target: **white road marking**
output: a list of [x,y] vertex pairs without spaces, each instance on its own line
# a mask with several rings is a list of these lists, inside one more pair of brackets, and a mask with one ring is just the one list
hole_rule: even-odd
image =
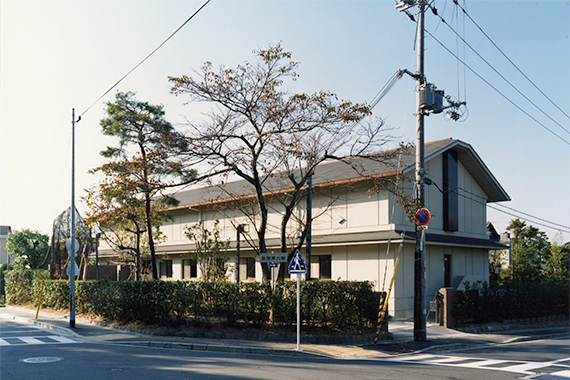
[[[562,359],[554,361],[544,362],[537,362],[514,360],[498,360],[478,358],[437,355],[422,354],[396,358],[380,359],[393,362],[402,362],[422,364],[448,366],[466,368],[471,368],[500,371],[530,375],[541,373],[540,369],[548,367],[561,368],[569,368],[568,370],[562,369],[548,374],[570,378],[570,365],[558,364],[569,359]],[[506,363],[514,363],[511,365],[503,365]]]
[[46,344],[46,343],[33,337],[18,337],[20,340],[27,344],[33,345],[37,345]]
[[0,346],[11,346],[34,345],[43,345],[60,344],[64,344],[79,343],[79,341],[67,337],[54,335],[50,335],[48,336],[26,336],[12,337],[4,339],[0,339]]

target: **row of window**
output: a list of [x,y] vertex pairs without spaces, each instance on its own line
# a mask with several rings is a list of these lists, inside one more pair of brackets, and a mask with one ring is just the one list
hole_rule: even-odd
[[[324,279],[331,279],[332,270],[331,265],[331,255],[321,255],[317,256],[313,256],[311,266],[311,274],[313,278]],[[240,280],[255,279],[256,275],[256,263],[255,258],[240,258]],[[181,279],[192,279],[198,277],[197,264],[196,260],[188,259],[183,259],[182,264]],[[163,260],[159,262],[159,278],[173,278],[173,260]]]

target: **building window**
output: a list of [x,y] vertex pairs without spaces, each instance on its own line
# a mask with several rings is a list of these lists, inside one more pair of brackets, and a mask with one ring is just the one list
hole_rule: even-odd
[[331,255],[316,255],[311,257],[311,279],[317,279],[322,280],[331,279],[332,270],[331,265]]
[[449,231],[458,231],[458,166],[457,153],[454,151],[447,151],[443,155],[443,218],[444,230]]
[[251,279],[255,279],[255,258],[240,258],[240,280]]
[[172,278],[173,273],[172,272],[172,260],[164,260],[160,262],[159,269],[159,274],[160,278]]
[[316,256],[319,260],[319,279],[331,279],[332,270],[331,265],[331,255],[319,255],[321,256]]
[[183,259],[182,262],[182,279],[186,279],[197,278],[197,264],[196,260],[190,259]]

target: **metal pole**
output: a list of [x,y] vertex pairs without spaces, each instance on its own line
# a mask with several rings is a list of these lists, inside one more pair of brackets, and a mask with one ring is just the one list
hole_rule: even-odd
[[240,278],[240,234],[242,229],[242,225],[238,225],[236,229],[237,231],[236,252],[236,282],[238,282],[239,284]]
[[[421,208],[424,204],[424,185],[423,181],[424,173],[424,113],[422,107],[422,88],[426,85],[424,74],[424,24],[425,0],[420,0],[418,4],[418,33],[417,38],[418,42],[417,61],[417,116],[416,151],[416,166],[415,175],[418,206]],[[424,299],[425,293],[425,237],[418,225],[416,225],[415,238],[415,249],[414,260],[415,260],[414,271],[414,341],[426,341],[426,324]]]
[[306,245],[306,280],[311,280],[311,256],[312,234],[312,183],[313,171],[312,169],[308,177],[307,186],[307,212],[307,222]]
[[300,314],[300,287],[301,273],[297,273],[297,351],[300,351],[300,325],[301,321]]
[[75,194],[75,112],[72,108],[72,171],[71,178],[72,176],[71,193],[71,239],[70,266],[70,328],[75,328],[75,256],[75,200],[74,202]]

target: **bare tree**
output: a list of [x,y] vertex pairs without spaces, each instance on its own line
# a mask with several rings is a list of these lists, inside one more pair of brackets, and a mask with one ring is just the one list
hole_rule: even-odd
[[[196,163],[205,163],[210,167],[206,173],[211,178],[217,175],[236,176],[246,181],[250,187],[253,202],[250,219],[255,228],[256,239],[247,240],[257,252],[267,252],[266,237],[268,227],[268,197],[283,189],[288,189],[288,198],[283,203],[284,209],[281,226],[281,246],[286,251],[287,245],[285,229],[300,198],[310,173],[318,165],[326,160],[358,156],[378,149],[385,141],[381,136],[382,121],[360,123],[363,119],[371,114],[368,106],[338,99],[333,93],[322,91],[312,94],[291,94],[281,88],[285,79],[295,80],[298,63],[291,61],[291,55],[278,45],[264,50],[255,50],[256,63],[245,62],[234,69],[222,67],[216,72],[208,61],[195,76],[168,77],[173,85],[171,92],[177,95],[188,95],[191,101],[209,102],[215,105],[206,123],[197,125],[191,123],[187,140],[189,147],[189,158]],[[243,193],[232,193],[227,190],[230,197],[236,200],[243,198]],[[264,264],[263,269],[265,279],[269,278],[269,269]],[[280,182],[274,180],[278,175]]]

